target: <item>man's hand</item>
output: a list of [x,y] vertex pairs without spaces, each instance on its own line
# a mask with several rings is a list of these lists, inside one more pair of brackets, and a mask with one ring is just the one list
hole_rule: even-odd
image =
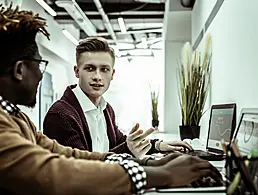
[[192,182],[200,180],[203,177],[210,177],[214,179],[215,181],[219,181],[223,180],[218,170],[209,163],[208,161],[200,159],[201,158],[197,157],[186,155],[181,155],[164,165],[165,170],[169,173],[168,186],[171,187],[175,187],[187,185],[191,184]]
[[[163,157],[162,158],[157,160],[149,159],[148,158],[147,163],[143,164],[146,166],[161,166],[166,164],[176,158],[184,154],[177,152],[176,153],[172,153]],[[143,159],[143,161],[145,160],[146,162],[146,159]]]
[[150,150],[151,146],[151,144],[149,140],[145,138],[152,133],[155,129],[153,128],[151,128],[145,131],[139,129],[139,124],[137,123],[132,129],[128,136],[126,140],[127,146],[132,153],[133,153],[135,157],[140,158],[141,158]]
[[214,167],[207,161],[193,156],[182,154],[175,154],[167,157],[166,161],[167,160],[172,159],[165,164],[160,166],[151,167],[153,166],[148,166],[144,167],[146,171],[147,175],[147,187],[176,187],[185,186],[197,181],[198,181],[204,177],[210,177],[217,182],[222,181],[222,178],[218,170]]
[[191,151],[192,150],[193,150],[192,146],[187,143],[188,142],[180,141],[168,141],[166,142],[161,142],[158,144],[156,144],[156,149],[159,151],[184,151],[185,148]]

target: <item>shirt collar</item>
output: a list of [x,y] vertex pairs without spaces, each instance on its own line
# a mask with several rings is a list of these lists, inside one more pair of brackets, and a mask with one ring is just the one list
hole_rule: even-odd
[[[89,112],[87,111],[98,109],[98,107],[93,104],[89,98],[85,94],[79,86],[78,84],[76,87],[72,89],[76,97],[79,102],[80,106],[81,105],[83,112]],[[102,112],[105,109],[107,104],[104,98],[102,96],[100,101],[99,108]]]
[[7,100],[5,100],[1,95],[0,97],[0,105],[3,110],[7,113],[11,114],[15,114],[19,112],[20,110],[18,107]]

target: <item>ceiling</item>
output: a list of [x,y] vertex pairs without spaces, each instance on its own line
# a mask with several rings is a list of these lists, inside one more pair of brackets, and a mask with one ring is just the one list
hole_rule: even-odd
[[[75,0],[45,0],[52,9],[54,9],[57,14],[54,18],[58,23],[66,25],[73,25],[80,30],[80,39],[95,35],[104,37],[112,44],[116,45],[120,51],[134,49],[161,49],[162,47],[161,40],[162,42],[163,22],[165,7],[165,0]],[[123,18],[126,29],[122,34],[118,21],[119,16]],[[180,0],[172,0],[176,1],[180,2]],[[92,31],[88,31],[91,27]]]

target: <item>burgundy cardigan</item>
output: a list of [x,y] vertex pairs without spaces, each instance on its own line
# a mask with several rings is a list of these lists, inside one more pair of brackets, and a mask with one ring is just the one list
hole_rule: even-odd
[[[46,115],[43,124],[43,133],[47,135],[49,138],[57,140],[61,144],[67,146],[84,150],[92,151],[92,143],[88,124],[84,113],[77,99],[72,90],[77,85],[71,85],[73,86],[68,86],[60,100],[59,100],[52,105]],[[111,152],[120,153],[128,153],[132,154],[128,148],[126,142],[126,137],[118,128],[115,121],[115,114],[110,104],[107,103],[106,109],[103,110],[107,126],[107,133],[109,140],[109,147]],[[159,152],[154,148],[156,140],[151,140],[152,146],[148,154]]]

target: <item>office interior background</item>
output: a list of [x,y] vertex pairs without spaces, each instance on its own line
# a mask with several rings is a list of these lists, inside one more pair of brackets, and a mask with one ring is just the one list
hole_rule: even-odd
[[[106,30],[101,16],[94,1],[82,0],[77,0],[77,5],[88,5],[95,6],[95,11],[90,11],[87,16],[87,6],[84,6],[86,15],[90,20],[98,35],[108,38],[111,45],[115,45],[114,36],[118,39],[115,47],[117,55],[115,65],[116,73],[108,91],[104,96],[115,110],[117,123],[121,131],[128,133],[135,123],[139,122],[142,128],[147,130],[151,125],[151,108],[150,85],[159,91],[159,131],[168,134],[178,134],[181,121],[176,68],[181,48],[187,40],[195,47],[203,51],[205,38],[208,32],[212,37],[212,69],[211,88],[206,105],[207,111],[201,119],[201,138],[206,137],[207,133],[209,114],[209,109],[212,104],[237,103],[237,117],[243,107],[258,107],[258,88],[256,84],[258,80],[258,57],[257,53],[258,33],[258,27],[254,19],[258,17],[257,9],[258,5],[258,0],[196,0],[193,7],[188,8],[181,5],[181,0],[104,0],[100,2],[104,8],[112,3],[118,4],[112,7],[118,11],[111,13],[106,13],[114,32],[113,36]],[[49,41],[39,34],[37,40],[40,52],[44,59],[48,60],[49,64],[38,92],[37,105],[33,109],[21,107],[29,116],[38,128],[41,129],[44,116],[51,104],[60,98],[67,85],[78,83],[72,70],[75,63],[75,54],[76,42],[87,36],[85,27],[79,25],[65,9],[56,9],[57,16],[53,16],[40,5],[38,0],[19,0],[14,2],[21,5],[21,8],[32,10],[39,13],[47,19],[48,27],[51,36]],[[128,32],[122,33],[117,18],[123,17]],[[51,8],[58,8],[54,0],[44,0]],[[70,33],[75,39],[73,42],[64,35],[64,29]],[[120,6],[131,8],[128,13]],[[2,0],[0,2],[6,4],[10,1]],[[147,40],[147,47],[143,44]]]

